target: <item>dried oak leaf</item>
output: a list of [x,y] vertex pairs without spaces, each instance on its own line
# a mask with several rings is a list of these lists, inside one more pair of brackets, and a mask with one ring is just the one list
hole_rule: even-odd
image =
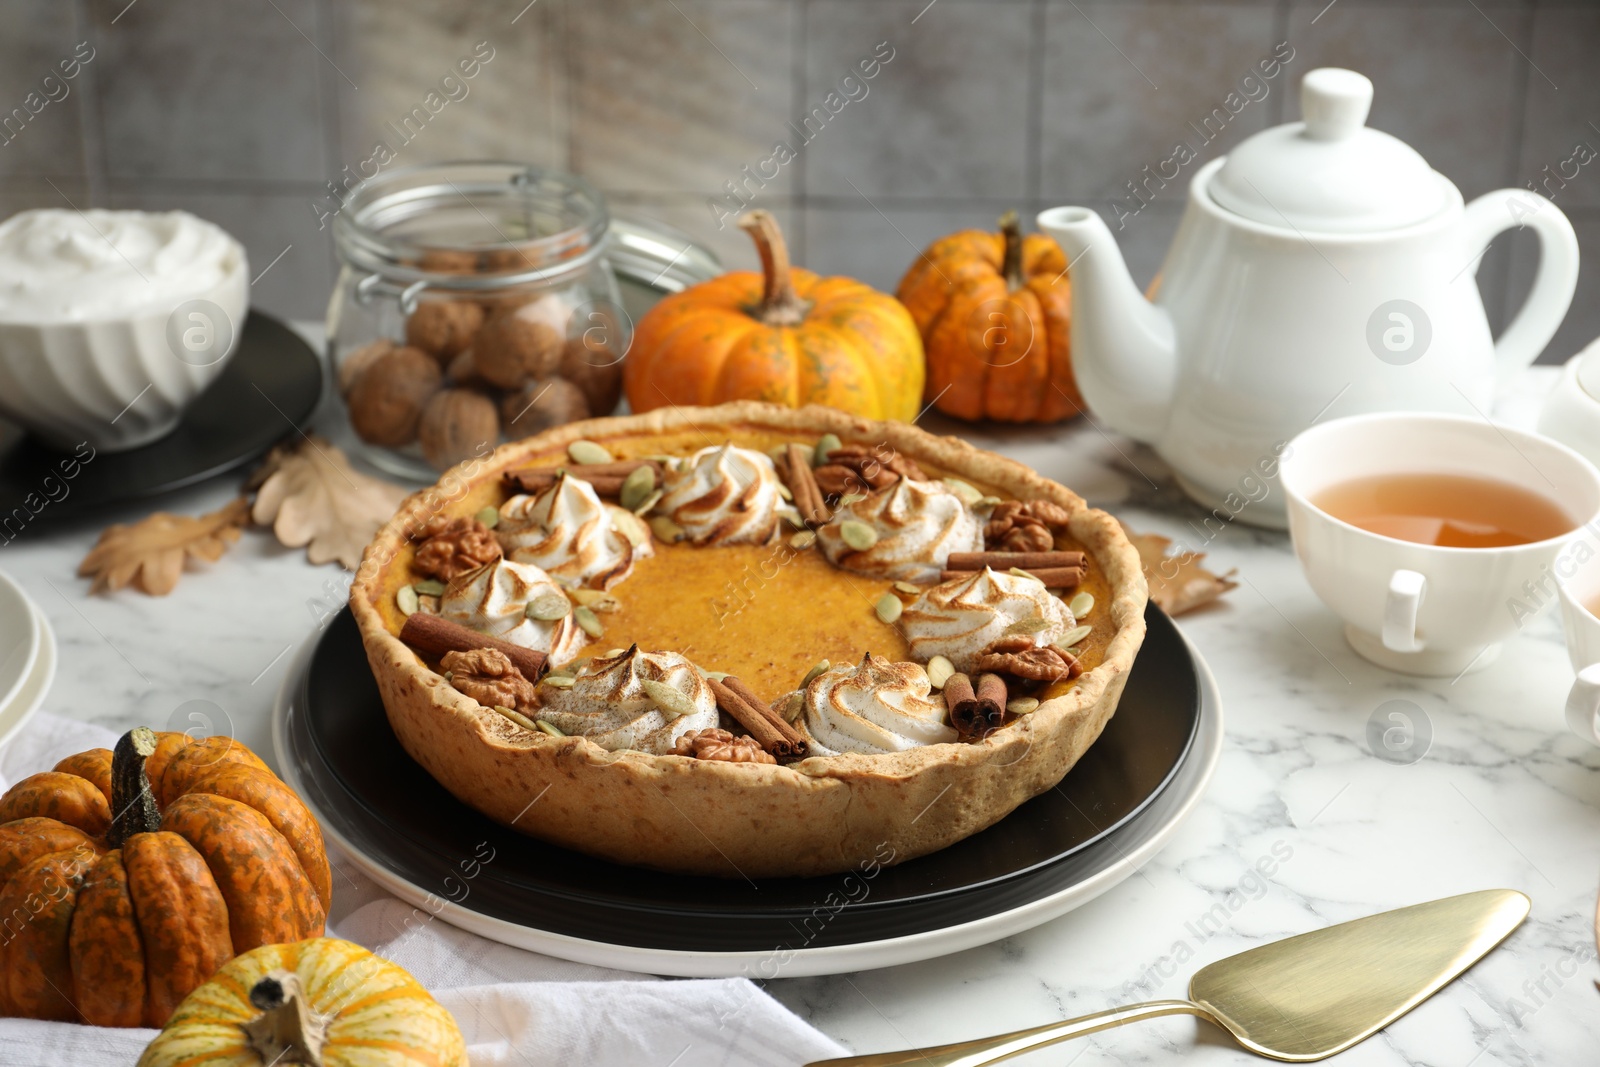
[[1231,579],[1235,570],[1219,576],[1203,567],[1204,554],[1190,551],[1169,555],[1167,551],[1172,544],[1171,539],[1155,534],[1135,534],[1124,525],[1125,532],[1138,551],[1147,580],[1150,598],[1169,615],[1176,616],[1212,602],[1239,584]]
[[106,529],[78,567],[79,577],[93,576],[91,593],[120,589],[131,584],[151,596],[165,596],[173,590],[188,558],[216,561],[250,521],[249,502],[242,497],[207,515],[193,518],[159,511],[131,525],[118,524]]
[[336,560],[349,569],[356,568],[366,545],[407,494],[407,489],[356,471],[341,450],[319,437],[311,436],[296,445],[276,448],[263,465],[271,468],[263,479],[258,471],[250,480],[259,486],[251,514],[256,523],[271,526],[279,541],[287,547],[308,546],[307,556],[313,565]]

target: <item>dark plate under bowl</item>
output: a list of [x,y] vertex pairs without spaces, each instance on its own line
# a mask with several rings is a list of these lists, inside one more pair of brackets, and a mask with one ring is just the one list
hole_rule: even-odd
[[[275,319],[253,310],[246,320],[237,351],[211,386],[186,409],[176,429],[149,445],[118,453],[100,451],[68,484],[68,495],[40,506],[30,522],[46,522],[76,518],[114,504],[156,496],[195,484],[239,467],[264,454],[273,445],[296,431],[317,406],[323,386],[322,361],[300,336]],[[10,516],[31,494],[42,500],[44,476],[57,472],[59,462],[68,455],[27,435],[13,434],[9,446],[0,445],[0,516]]]
[[[1023,805],[998,824],[938,852],[878,871],[863,894],[849,875],[752,881],[673,875],[613,864],[538,841],[502,827],[455,799],[405,753],[390,727],[353,618],[347,609],[333,620],[315,647],[285,730],[286,752],[304,795],[327,823],[354,848],[420,888],[455,901],[470,869],[470,891],[457,901],[468,909],[515,924],[594,941],[651,949],[724,952],[851,944],[935,930],[1006,911],[1064,889],[1084,877],[1079,865],[1065,861],[1128,824],[1167,786],[1192,746],[1200,715],[1201,687],[1189,650],[1171,621],[1152,605],[1147,612],[1148,634],[1115,715],[1098,740],[1058,786]],[[806,923],[821,907],[830,910],[826,924]]]

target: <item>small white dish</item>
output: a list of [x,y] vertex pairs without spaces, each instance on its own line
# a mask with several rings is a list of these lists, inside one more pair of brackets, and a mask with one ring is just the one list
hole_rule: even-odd
[[41,617],[24,591],[5,573],[0,571],[0,709],[6,708],[30,678],[38,659],[43,641]]
[[1600,340],[1596,340],[1568,361],[1563,368],[1559,382],[1546,399],[1537,424],[1538,432],[1575,450],[1600,468]]
[[53,682],[57,665],[57,647],[52,629],[41,611],[35,605],[29,605],[40,635],[38,654],[30,671],[20,686],[6,702],[0,704],[0,747],[15,736],[40,707]]

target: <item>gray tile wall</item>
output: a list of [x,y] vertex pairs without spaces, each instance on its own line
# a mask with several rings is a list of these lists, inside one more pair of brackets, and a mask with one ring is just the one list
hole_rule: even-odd
[[[493,49],[477,76],[397,152],[397,163],[495,156],[578,170],[597,182],[616,203],[681,227],[713,246],[731,266],[754,265],[746,240],[731,224],[729,183],[784,222],[801,263],[891,289],[922,246],[953,228],[991,225],[999,212],[1080,201],[1109,214],[1134,182],[1282,41],[1295,50],[1281,74],[1206,147],[1208,159],[1259,128],[1294,117],[1297,78],[1317,64],[1353,65],[1378,83],[1371,122],[1411,142],[1468,195],[1538,181],[1570,159],[1578,143],[1600,148],[1600,5],[1506,0],[1214,0],[533,0],[0,0],[0,115],[11,111],[51,74],[50,101],[0,145],[0,215],[31,205],[185,207],[225,225],[249,246],[258,305],[285,316],[320,318],[335,272],[330,242],[313,206],[348,166],[352,172],[462,59]],[[1545,358],[1563,358],[1600,333],[1600,158],[1551,190],[1577,227],[1587,258],[1574,311]],[[1521,301],[1537,260],[1533,238],[1515,233],[1499,240],[1478,273],[1493,320]],[[1182,177],[1127,220],[1127,255],[1141,282],[1154,275],[1183,203]],[[797,149],[795,159],[771,161],[777,139]]]

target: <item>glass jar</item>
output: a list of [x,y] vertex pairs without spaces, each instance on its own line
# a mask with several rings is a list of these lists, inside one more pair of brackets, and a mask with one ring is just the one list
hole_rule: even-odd
[[328,310],[327,337],[338,389],[368,459],[394,474],[431,481],[438,470],[488,452],[503,439],[519,438],[574,419],[610,414],[620,399],[622,363],[632,331],[606,252],[610,219],[601,193],[579,177],[509,162],[454,162],[393,169],[354,188],[333,225],[341,270]]

